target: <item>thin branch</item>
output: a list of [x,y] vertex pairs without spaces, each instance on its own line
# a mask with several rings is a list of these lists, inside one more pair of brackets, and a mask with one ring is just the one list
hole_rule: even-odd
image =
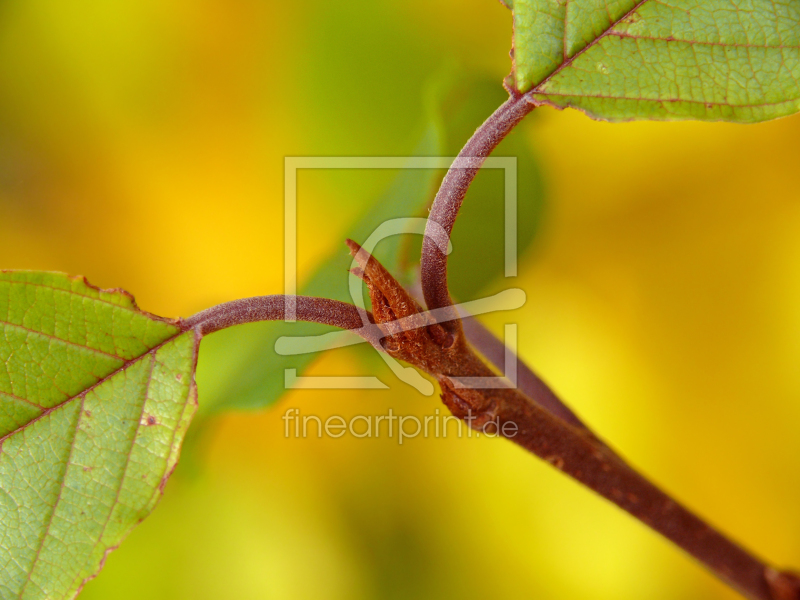
[[[478,129],[461,151],[445,177],[432,205],[422,247],[421,266],[421,280],[424,299],[429,310],[451,306],[453,302],[448,291],[447,280],[447,256],[438,249],[447,247],[459,210],[469,187],[486,158],[506,136],[535,106],[523,96],[515,95],[498,108]],[[443,323],[445,328],[452,333],[458,332],[458,320]],[[432,226],[431,222],[438,223],[442,228]],[[454,312],[453,319],[458,319]]]
[[351,253],[359,256],[362,269],[359,273],[368,286],[377,324],[385,326],[400,317],[418,316],[412,329],[394,327],[390,343],[383,346],[384,351],[425,371],[437,379],[441,388],[443,401],[453,414],[477,430],[496,433],[525,448],[621,508],[673,542],[747,597],[756,600],[800,600],[800,583],[795,575],[773,569],[677,502],[637,472],[584,428],[555,415],[541,405],[542,387],[534,386],[535,401],[520,390],[508,387],[493,389],[465,387],[459,382],[465,378],[496,377],[496,373],[475,354],[463,335],[456,336],[452,344],[444,345],[439,334],[432,330],[430,317],[379,263],[356,244],[351,243]]

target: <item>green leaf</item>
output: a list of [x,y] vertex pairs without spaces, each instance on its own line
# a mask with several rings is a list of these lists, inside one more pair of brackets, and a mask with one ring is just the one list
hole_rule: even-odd
[[150,513],[176,463],[183,437],[197,405],[193,376],[198,346],[193,332],[182,332],[175,323],[140,311],[131,296],[119,290],[101,291],[84,280],[53,273],[0,271],[0,461],[0,598],[45,599],[71,598],[101,568],[106,555],[118,545],[129,531]]
[[575,107],[594,117],[613,121],[636,119],[686,119],[756,122],[788,115],[800,110],[800,3],[794,0],[598,0],[514,0],[514,85],[519,92],[528,93],[535,101],[560,108]]

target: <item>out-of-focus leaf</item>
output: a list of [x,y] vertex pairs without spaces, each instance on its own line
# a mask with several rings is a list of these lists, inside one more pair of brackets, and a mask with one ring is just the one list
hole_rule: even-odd
[[198,343],[193,332],[183,332],[175,323],[139,311],[131,296],[119,290],[106,291],[91,287],[84,279],[49,272],[0,272],[0,421],[0,598],[49,599],[71,598],[101,568],[107,554],[118,546],[127,533],[150,513],[177,461],[183,437],[196,407],[196,389],[193,378]]
[[[273,404],[285,391],[284,370],[294,368],[299,375],[317,355],[280,356],[275,351],[275,341],[282,336],[307,336],[320,334],[333,329],[319,324],[270,322],[243,325],[216,333],[205,340],[198,371],[198,383],[203,392],[201,411],[262,408]],[[345,232],[345,237],[365,241],[381,223],[394,218],[426,216],[425,207],[432,198],[438,171],[430,169],[402,169],[388,191],[375,202],[372,208]],[[344,245],[344,236],[341,246],[332,249],[331,256],[299,291],[302,295],[320,296],[352,302],[347,285],[352,258]],[[443,151],[441,119],[432,99],[428,107],[428,120],[420,140],[412,150],[412,156],[439,156]],[[402,273],[402,236],[393,236],[382,241],[373,253],[392,271],[408,281],[410,273]]]
[[596,118],[611,120],[649,119],[757,122],[787,115],[800,111],[800,6],[795,0],[676,0],[668,3],[655,0],[515,0],[513,4],[514,22],[514,87],[534,100],[560,108],[575,107]]
[[[448,265],[448,283],[453,297],[463,301],[474,299],[490,282],[504,275],[506,230],[505,221],[504,171],[500,169],[482,169],[477,175],[466,196],[452,235],[453,249]],[[544,204],[544,188],[539,163],[528,137],[519,130],[508,135],[493,153],[493,157],[515,157],[517,161],[516,222],[512,225],[517,234],[517,252],[520,257],[530,246],[538,230]],[[471,81],[454,92],[446,111],[448,116],[445,124],[448,154],[455,155],[480,124],[500,105],[507,99],[507,94],[496,82],[486,79],[476,80]],[[528,118],[535,120],[535,113]]]

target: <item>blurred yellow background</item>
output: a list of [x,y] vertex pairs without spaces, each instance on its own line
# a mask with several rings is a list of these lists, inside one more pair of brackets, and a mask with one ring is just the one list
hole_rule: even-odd
[[[294,155],[404,155],[412,149],[426,83],[447,61],[500,82],[509,70],[510,14],[493,0],[263,2],[244,0],[34,3],[11,0],[0,5],[0,268],[56,270],[84,274],[97,286],[127,288],[146,311],[183,317],[222,301],[283,290],[283,158]],[[519,129],[537,151],[548,192],[544,221],[533,251],[524,256],[519,278],[492,287],[523,286],[529,297],[524,309],[484,319],[498,333],[507,319],[519,323],[521,353],[573,408],[656,482],[760,555],[778,564],[800,566],[800,116],[755,126],[684,123],[599,124],[576,112],[542,109]],[[154,514],[110,557],[101,576],[86,586],[82,598],[372,598],[719,599],[736,597],[683,554],[629,517],[503,440],[447,439],[286,439],[281,416],[292,406],[307,414],[432,414],[441,404],[396,383],[390,391],[293,391],[270,411],[223,415],[175,474]],[[300,179],[300,279],[332,251],[341,251],[345,228],[378,196],[387,177],[333,176]],[[315,374],[370,373],[360,354],[344,349],[315,362]]]

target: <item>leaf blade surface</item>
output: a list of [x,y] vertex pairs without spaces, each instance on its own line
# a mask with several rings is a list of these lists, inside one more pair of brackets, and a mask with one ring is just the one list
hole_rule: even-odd
[[193,332],[183,332],[175,323],[139,311],[130,295],[118,290],[106,291],[91,287],[85,280],[52,273],[2,272],[0,278],[0,427],[4,432],[0,441],[0,598],[73,598],[85,581],[96,574],[108,553],[152,510],[177,460],[180,444],[196,407],[196,389],[192,380],[198,344]]
[[793,0],[674,0],[667,2],[652,0],[517,0],[514,4],[515,88],[520,92],[529,94],[534,101],[560,108],[574,107],[593,117],[614,121],[640,119],[756,122],[789,115],[800,109],[800,4]]

